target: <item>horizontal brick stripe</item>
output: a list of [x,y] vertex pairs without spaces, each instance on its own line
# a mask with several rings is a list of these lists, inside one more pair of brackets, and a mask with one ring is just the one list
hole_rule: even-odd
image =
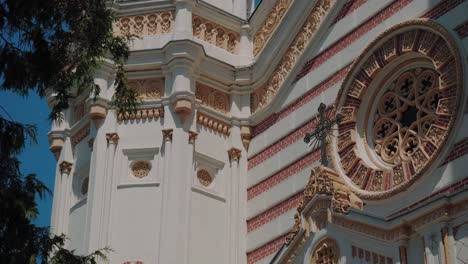
[[456,31],[460,38],[462,38],[462,39],[468,36],[468,21],[465,21],[465,22],[457,26],[454,30]]
[[276,173],[264,180],[251,187],[247,191],[247,199],[250,200],[255,197],[266,191],[279,184],[293,175],[301,171],[320,159],[320,151],[317,149],[308,153],[296,160],[291,163]]
[[450,151],[444,162],[440,165],[443,166],[450,162],[451,161],[455,160],[467,154],[468,152],[468,137],[465,137],[465,138],[454,144],[454,145]]
[[252,138],[260,134],[265,131],[273,125],[286,117],[325,91],[332,86],[343,80],[350,69],[350,65],[347,65],[333,74],[328,78],[317,85],[289,104],[280,111],[272,114],[266,118],[253,128]]
[[248,220],[247,221],[247,232],[249,233],[269,222],[270,222],[276,218],[292,209],[297,207],[303,196],[303,189],[298,192],[279,203],[273,206]]
[[[311,131],[315,128],[318,121],[317,114],[305,122],[300,126],[288,134],[276,141],[272,144],[266,148],[250,158],[249,157],[248,164],[248,170],[252,169],[259,164],[270,158],[285,148],[293,143],[299,141],[297,140],[303,139],[306,133]],[[332,111],[332,107],[327,107],[326,115],[330,114],[330,111]]]
[[284,235],[278,237],[272,240],[256,249],[252,251],[247,253],[247,264],[251,264],[255,263],[260,260],[277,252],[285,242],[288,234],[284,234]]
[[339,52],[343,50],[362,36],[393,15],[413,1],[410,0],[396,0],[380,11],[375,15],[347,34],[343,37],[336,41],[328,48],[312,59],[307,62],[301,71],[296,77],[296,81],[301,78],[311,71],[317,68]]
[[445,14],[459,5],[466,1],[467,0],[444,0],[423,15],[422,18],[438,19],[439,18]]
[[362,5],[368,1],[369,0],[349,0],[343,7],[340,11],[334,22],[335,23],[347,16],[353,12]]

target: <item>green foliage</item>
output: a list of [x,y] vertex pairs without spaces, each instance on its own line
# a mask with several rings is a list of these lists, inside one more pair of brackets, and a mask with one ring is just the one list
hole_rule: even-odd
[[[113,35],[112,24],[115,19],[110,7],[113,1],[109,0],[0,0],[0,89],[12,91],[25,97],[31,92],[35,92],[42,97],[49,93],[53,93],[55,97],[51,118],[60,119],[62,111],[69,107],[70,100],[83,93],[93,91],[97,97],[101,89],[94,84],[94,74],[105,59],[112,60],[116,68],[115,93],[112,104],[120,112],[134,111],[137,103],[135,92],[128,88],[123,65],[129,54],[127,43],[132,36],[118,37]],[[86,256],[77,256],[74,251],[64,249],[65,236],[51,236],[48,228],[35,226],[32,222],[38,214],[36,198],[42,199],[51,192],[34,174],[23,175],[20,170],[20,164],[16,157],[25,146],[27,140],[36,143],[36,126],[18,123],[0,114],[0,263],[10,264],[34,263],[38,262],[57,264],[62,263],[93,264],[100,258],[105,260],[109,247]]]
[[115,19],[111,10],[108,6],[112,5],[112,0],[2,0],[0,4],[0,85],[1,89],[11,90],[25,96],[34,90],[42,97],[49,91],[56,95],[56,101],[51,114],[51,118],[58,119],[62,110],[68,108],[70,99],[77,95],[95,88],[93,80],[95,71],[99,68],[104,58],[108,57],[113,60],[118,73],[116,80],[117,91],[114,104],[118,111],[132,111],[136,103],[136,96],[128,87],[123,75],[123,65],[129,54],[127,43],[130,37],[118,37],[113,35],[112,24]]

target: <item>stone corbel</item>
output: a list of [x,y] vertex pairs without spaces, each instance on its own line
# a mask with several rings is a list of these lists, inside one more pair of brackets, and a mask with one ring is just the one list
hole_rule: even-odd
[[193,107],[192,105],[192,101],[188,99],[182,98],[181,99],[177,99],[174,103],[174,111],[179,117],[182,124],[184,124],[188,119],[191,116]]
[[65,161],[62,161],[59,166],[60,172],[61,174],[65,174],[69,175],[71,171],[73,163]]
[[173,134],[173,129],[163,129],[162,131],[163,135],[163,139],[165,142],[168,141],[172,142]]
[[49,146],[50,151],[54,154],[55,159],[58,160],[62,149],[64,145],[65,142],[63,134],[51,133],[49,135],[49,140],[50,148]]
[[228,153],[229,159],[231,163],[235,161],[235,162],[239,162],[239,161],[241,157],[241,150],[233,147],[227,151]]
[[107,133],[106,136],[106,140],[108,145],[111,144],[117,145],[120,138],[117,133]]
[[246,150],[248,150],[250,144],[251,134],[251,127],[247,126],[241,126],[241,136],[242,142]]
[[107,114],[107,103],[98,98],[96,99],[91,99],[89,110],[89,116],[91,120],[92,120],[94,124],[96,129],[99,128],[105,118]]
[[197,133],[193,131],[189,131],[189,144],[195,144],[196,138],[197,140],[198,133]]

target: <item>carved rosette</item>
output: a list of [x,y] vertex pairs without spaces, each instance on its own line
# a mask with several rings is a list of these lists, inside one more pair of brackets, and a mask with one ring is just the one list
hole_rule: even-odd
[[229,160],[232,162],[239,162],[239,161],[241,157],[241,150],[233,147],[233,148],[230,149],[226,152],[228,152]]
[[197,133],[193,131],[189,131],[189,138],[188,140],[189,144],[195,144],[196,138],[197,140],[198,133]]
[[284,15],[290,6],[293,1],[291,0],[278,0],[271,10],[263,23],[259,29],[256,33],[254,37],[254,47],[253,52],[256,56],[262,49],[270,37],[272,33],[276,28],[284,16]]
[[201,104],[219,112],[225,114],[229,112],[229,107],[230,99],[228,94],[199,83],[197,83],[196,88],[196,92],[195,94],[197,99],[201,101]]
[[162,131],[163,135],[163,139],[164,141],[168,141],[172,142],[173,133],[173,129],[163,129]]
[[330,0],[319,0],[308,17],[301,30],[298,34],[289,48],[284,55],[282,59],[273,72],[266,83],[251,94],[251,111],[256,112],[264,107],[271,102],[286,79],[299,58],[315,34],[320,25],[330,9],[334,1]]
[[238,51],[240,39],[240,34],[215,23],[198,16],[194,15],[192,17],[193,33],[194,37],[203,41],[207,42],[211,44],[227,51],[234,54],[238,54]]
[[114,25],[114,34],[118,36],[135,35],[139,36],[152,35],[164,34],[172,32],[172,30],[174,23],[174,11],[165,11],[156,13],[133,16],[120,17]]
[[140,179],[145,177],[148,176],[151,170],[151,163],[148,161],[138,161],[134,163],[131,168],[133,174],[136,178],[140,178]]
[[206,187],[210,186],[213,181],[213,178],[209,172],[203,169],[197,171],[197,178],[201,185],[202,185],[205,187]]
[[337,129],[336,137],[331,138],[334,142],[334,162],[339,171],[358,195],[368,199],[383,199],[405,189],[420,177],[435,160],[441,160],[439,154],[443,150],[452,131],[459,109],[463,86],[462,67],[458,49],[450,34],[438,24],[425,20],[414,20],[397,25],[382,34],[366,48],[353,65],[338,94],[336,104],[343,118]]
[[61,174],[65,174],[69,175],[71,171],[73,164],[73,163],[65,161],[62,161],[59,165],[60,172]]
[[117,145],[120,138],[119,137],[117,133],[106,133],[106,138],[107,144],[112,144]]

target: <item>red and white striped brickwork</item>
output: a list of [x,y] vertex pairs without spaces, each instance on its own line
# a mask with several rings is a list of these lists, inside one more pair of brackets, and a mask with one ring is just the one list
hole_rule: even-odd
[[[332,44],[326,49],[310,60],[306,64],[296,78],[299,79],[316,69],[338,53],[346,48],[372,29],[410,4],[413,0],[394,0],[372,17]],[[275,124],[297,110],[329,88],[343,80],[350,69],[349,64],[334,73],[324,81],[310,89],[297,99],[277,112],[269,116],[253,128],[253,138],[259,137]],[[248,188],[248,202],[268,191],[288,178],[307,168],[319,159],[319,151],[312,151],[290,163],[285,165],[277,172]],[[309,121],[296,128],[283,137],[275,141],[249,158],[248,163],[249,171],[263,162],[278,154],[288,146],[304,137],[305,133],[311,130],[315,127],[314,123]],[[248,232],[249,234],[282,215],[296,208],[303,191],[301,191],[286,198],[247,220]],[[254,263],[274,254],[281,247],[284,235],[265,242],[260,246],[250,250],[247,254],[249,263]],[[467,0],[446,0],[439,3],[421,16],[425,18],[437,19]],[[468,154],[468,138],[465,138],[454,145],[442,166],[449,162]],[[368,1],[364,0],[354,0],[344,6],[335,22],[349,15]],[[461,38],[468,37],[468,21],[463,21],[454,29]],[[447,191],[462,186],[468,185],[468,179],[460,185],[460,182],[453,184],[434,193],[431,197]],[[417,203],[425,202],[428,198]],[[293,222],[291,219],[291,227]]]

